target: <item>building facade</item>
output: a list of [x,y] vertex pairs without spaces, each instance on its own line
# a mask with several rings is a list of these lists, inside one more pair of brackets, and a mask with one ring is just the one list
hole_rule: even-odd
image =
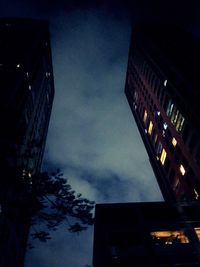
[[25,252],[28,233],[30,225],[30,216],[27,205],[27,196],[31,187],[35,175],[40,171],[52,106],[54,94],[54,86],[49,31],[47,22],[28,19],[0,19],[0,78],[1,82],[0,87],[0,118],[2,125],[0,133],[0,146],[1,150],[0,159],[0,205],[1,209],[0,214],[0,267],[23,266]]
[[176,204],[171,204],[163,202],[150,202],[148,203],[97,204],[95,212],[94,240],[93,259],[93,267],[148,267],[200,267],[200,207],[198,202],[192,206],[186,203]]
[[141,26],[136,28],[132,35],[128,63],[125,93],[148,154],[149,158],[165,200],[170,201],[199,200],[200,196],[200,123],[199,108],[200,96],[198,66],[200,58],[199,45],[199,40],[189,34],[177,29],[168,27],[164,25],[160,26]]

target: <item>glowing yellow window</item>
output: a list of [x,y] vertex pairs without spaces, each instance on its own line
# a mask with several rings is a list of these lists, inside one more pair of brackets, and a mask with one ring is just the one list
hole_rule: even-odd
[[147,120],[147,111],[145,109],[144,114],[143,120],[145,124]]
[[148,131],[149,135],[153,134],[152,133],[153,125],[152,121],[150,121]]
[[181,163],[180,167],[180,171],[183,176],[184,176],[186,171],[185,170],[185,169]]
[[162,152],[160,158],[160,160],[162,164],[163,165],[164,165],[166,158],[167,154],[164,148],[163,147]]
[[184,231],[180,230],[176,231],[163,231],[151,232],[150,234],[154,243],[154,244],[159,245],[159,244],[163,245],[167,245],[181,243],[189,243],[189,240],[185,234]]
[[172,143],[174,147],[177,145],[177,141],[173,136],[172,141]]
[[196,227],[198,228],[194,228],[198,238],[200,241],[200,227]]

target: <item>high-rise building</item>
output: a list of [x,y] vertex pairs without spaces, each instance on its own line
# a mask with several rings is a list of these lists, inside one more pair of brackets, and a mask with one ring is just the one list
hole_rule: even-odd
[[126,95],[140,133],[149,156],[150,161],[154,171],[165,200],[170,201],[195,200],[199,200],[200,196],[200,126],[199,105],[200,101],[199,78],[199,72],[200,52],[199,47],[200,41],[189,33],[183,31],[174,27],[153,25],[148,26],[142,25],[135,28],[133,32],[130,47],[125,90]]
[[49,30],[47,22],[28,19],[0,19],[0,119],[1,123],[0,140],[0,208],[0,267],[12,267],[10,266],[22,267],[23,263],[27,239],[30,223],[30,215],[27,208],[26,189],[30,189],[33,182],[34,175],[40,171],[47,133],[54,94],[54,87],[52,65]]
[[176,204],[172,204],[165,202],[150,202],[146,203],[98,204],[97,203],[95,213],[94,240],[93,259],[93,266],[96,267],[151,267],[200,267],[200,210],[199,201],[192,205],[186,203]]

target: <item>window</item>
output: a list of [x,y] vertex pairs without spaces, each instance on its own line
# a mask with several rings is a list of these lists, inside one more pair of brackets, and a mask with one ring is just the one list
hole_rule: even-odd
[[173,190],[176,192],[178,192],[181,185],[180,182],[179,178],[176,176],[173,182],[173,183],[172,187],[173,185]]
[[143,119],[144,123],[146,123],[147,119],[147,111],[145,109]]
[[196,227],[198,228],[194,228],[194,229],[199,240],[200,240],[200,227]]
[[166,112],[167,116],[171,117],[174,107],[174,105],[171,99],[169,99],[168,102]]
[[134,99],[137,103],[138,99],[138,94],[136,90],[134,93]]
[[183,128],[184,122],[185,120],[181,113],[179,113],[178,118],[176,124],[176,130],[179,132],[181,132]]
[[172,144],[175,148],[177,144],[177,141],[173,136],[172,140]]
[[180,171],[183,176],[184,176],[186,171],[185,170],[185,169],[181,163],[180,167]]
[[152,121],[150,121],[148,131],[149,135],[153,134],[152,133],[153,125]]
[[196,189],[194,189],[195,199],[198,200],[199,198],[199,194]]
[[167,80],[164,81],[164,85],[166,88],[167,82]]
[[172,124],[175,125],[176,125],[176,123],[178,119],[179,114],[179,110],[176,108],[174,108],[172,113],[171,120]]
[[159,134],[155,133],[153,139],[154,146],[157,142],[158,136],[158,135]]
[[157,155],[159,155],[161,153],[162,149],[162,143],[159,141],[157,145],[156,150]]
[[164,122],[163,125],[164,130],[166,130],[168,126],[166,122]]
[[189,243],[189,240],[185,234],[183,230],[177,230],[175,231],[161,231],[151,232],[150,234],[152,238],[153,243],[156,245],[165,245],[180,244]]
[[165,163],[165,162],[167,154],[165,149],[163,147],[162,152],[160,158],[160,160],[163,166]]

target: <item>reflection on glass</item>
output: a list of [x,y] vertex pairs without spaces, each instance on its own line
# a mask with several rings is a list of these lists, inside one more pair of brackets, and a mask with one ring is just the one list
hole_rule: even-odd
[[179,230],[175,231],[161,231],[151,232],[150,234],[152,238],[153,243],[157,245],[162,244],[171,245],[169,244],[185,243],[189,243],[189,241],[187,237],[184,232],[185,231]]

